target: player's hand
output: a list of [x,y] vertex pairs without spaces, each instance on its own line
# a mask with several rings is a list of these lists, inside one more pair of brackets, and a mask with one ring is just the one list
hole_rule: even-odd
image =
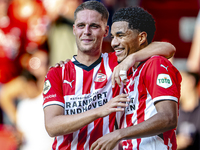
[[123,109],[129,105],[125,103],[130,101],[129,97],[128,99],[128,94],[122,94],[120,95],[119,95],[111,99],[109,102],[102,106],[96,109],[99,109],[99,113],[97,114],[101,115],[98,117],[104,117],[112,113],[113,112],[118,112],[122,111],[121,112],[125,110]]
[[111,150],[116,146],[119,141],[117,138],[120,136],[117,135],[117,131],[115,131],[110,133],[108,134],[107,134],[100,138],[95,141],[91,146],[90,150]]
[[129,56],[125,58],[122,62],[115,67],[113,72],[112,75],[112,85],[113,89],[115,87],[115,83],[116,83],[121,87],[123,82],[124,85],[126,85],[127,77],[127,73],[128,69],[134,65],[135,64],[135,60],[134,57],[133,57],[129,55]]
[[123,82],[124,85],[126,85],[127,77],[127,71],[126,66],[124,66],[120,64],[118,65],[114,68],[114,72],[113,70],[111,81],[112,81],[112,87],[114,88],[115,87],[115,83],[116,83],[121,87]]
[[64,60],[66,61],[60,61],[60,62],[55,64],[55,66],[51,66],[50,65],[49,70],[52,68],[57,67],[61,67],[65,64],[71,60],[69,59]]

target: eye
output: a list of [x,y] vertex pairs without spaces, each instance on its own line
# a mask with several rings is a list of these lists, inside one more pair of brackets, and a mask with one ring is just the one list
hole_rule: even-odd
[[77,26],[78,28],[82,28],[86,25],[82,24],[78,24]]
[[125,35],[123,34],[118,34],[118,37],[123,37]]
[[89,27],[94,28],[95,28],[95,29],[100,27],[100,26],[96,24],[93,24]]

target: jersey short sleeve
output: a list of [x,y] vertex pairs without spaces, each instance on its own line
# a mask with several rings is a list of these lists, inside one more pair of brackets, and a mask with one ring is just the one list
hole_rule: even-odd
[[44,86],[43,91],[43,108],[50,105],[58,105],[64,107],[64,101],[62,89],[62,68],[60,67],[58,68],[53,68],[49,70],[45,78]]
[[148,60],[147,60],[144,70],[146,70],[142,73],[146,74],[144,76],[144,81],[147,88],[147,89],[152,97],[154,103],[158,101],[165,100],[172,100],[178,102],[178,100],[180,97],[180,88],[181,76],[179,72],[166,58],[159,56],[155,56]]

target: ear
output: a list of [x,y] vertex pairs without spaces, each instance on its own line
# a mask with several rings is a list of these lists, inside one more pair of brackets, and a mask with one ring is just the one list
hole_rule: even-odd
[[146,43],[147,41],[148,43],[147,38],[147,33],[143,31],[144,32],[140,32],[139,35],[139,44],[140,46]]
[[109,26],[107,25],[105,29],[105,32],[104,37],[108,36],[109,30]]
[[73,33],[75,36],[75,25],[73,23]]

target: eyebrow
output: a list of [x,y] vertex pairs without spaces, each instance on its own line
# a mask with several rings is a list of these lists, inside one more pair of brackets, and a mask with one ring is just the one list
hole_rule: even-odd
[[100,26],[100,24],[98,23],[92,23],[90,24],[91,26],[94,25]]
[[84,24],[84,22],[77,22],[77,24]]
[[[95,25],[100,26],[100,24],[98,23],[92,23],[88,25],[91,26]],[[84,22],[79,22],[75,25],[84,24],[88,24]]]
[[119,32],[116,32],[116,34],[125,34],[125,33],[121,31],[117,31]]
[[[124,32],[120,31],[119,31],[115,33],[117,34],[116,35],[122,34],[126,34]],[[110,32],[111,36],[113,36],[112,32],[111,34]]]

